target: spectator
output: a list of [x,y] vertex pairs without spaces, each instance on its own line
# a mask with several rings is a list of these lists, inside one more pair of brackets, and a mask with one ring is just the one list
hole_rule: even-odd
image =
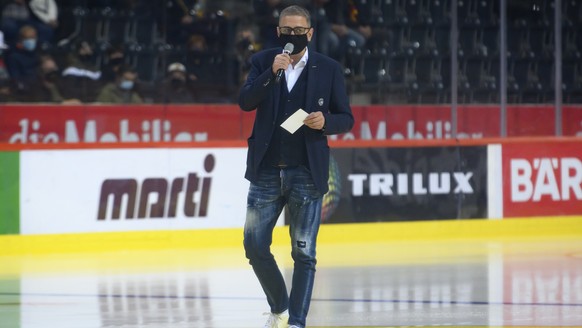
[[182,63],[176,62],[169,65],[167,70],[168,76],[162,83],[161,88],[159,88],[160,93],[158,96],[157,102],[162,103],[194,103],[194,98],[191,91],[190,84],[192,77],[187,74],[186,68]]
[[192,34],[188,39],[186,43],[187,47],[188,50],[194,52],[206,52],[208,49],[208,45],[205,37],[199,34]]
[[239,83],[242,85],[246,80],[248,72],[250,71],[251,66],[250,57],[254,54],[261,49],[257,41],[256,33],[253,26],[241,26],[236,36],[235,41],[235,53],[237,57],[239,70]]
[[33,18],[35,26],[39,33],[39,38],[41,42],[49,42],[49,43],[53,41],[54,32],[58,25],[58,7],[55,0],[30,0],[29,5],[30,9],[34,16]]
[[329,38],[327,47],[329,52],[333,58],[343,63],[348,47],[364,48],[367,39],[371,33],[370,27],[362,22],[362,18],[358,14],[358,9],[353,0],[334,0],[326,3],[324,7],[327,17],[331,24],[331,30],[335,33],[335,38]]
[[2,11],[2,18],[0,28],[5,34],[6,41],[9,45],[13,47],[16,43],[18,38],[18,34],[21,27],[25,25],[30,24],[31,16],[30,12],[25,0],[13,0],[5,5]]
[[123,48],[120,46],[111,46],[107,51],[107,59],[105,64],[102,68],[102,75],[101,79],[105,82],[114,82],[116,78],[120,68],[125,64],[125,56]]
[[192,33],[199,24],[198,20],[203,14],[198,7],[198,0],[168,0],[164,2],[165,6],[160,10],[156,11],[158,24],[162,29],[162,34],[165,35],[166,40],[169,44],[180,45],[190,42],[189,40],[192,34],[199,34],[197,33]]
[[379,8],[380,4],[365,0],[350,0],[357,11],[351,15],[351,21],[355,23],[360,34],[366,38],[366,47],[370,49],[387,48],[392,42],[393,37],[392,30],[387,28],[381,24],[375,23],[373,17],[381,13],[381,8]]
[[0,55],[2,55],[3,51],[7,49],[8,49],[8,45],[5,42],[5,37],[3,31],[0,30]]
[[63,89],[63,96],[66,98],[76,99],[83,103],[94,102],[102,85],[101,78],[102,74],[95,64],[95,58],[92,47],[85,41],[81,41],[76,45],[71,53],[67,55],[66,62],[67,67],[62,72],[64,88]]
[[313,0],[312,19],[312,27],[314,27],[315,32],[311,42],[311,44],[315,45],[317,51],[327,56],[332,57],[332,50],[336,51],[339,43],[338,38],[331,28],[331,24],[329,19],[327,16],[325,6],[331,0]]
[[15,102],[17,101],[13,95],[12,93],[12,89],[10,85],[10,81],[8,79],[2,78],[0,76],[0,103],[6,103]]
[[4,42],[4,35],[1,30],[0,33],[0,79],[4,80],[8,80],[9,78],[8,72],[5,63],[4,59],[4,55],[8,47]]
[[4,57],[5,50],[7,49],[7,45],[4,42],[3,34],[0,30],[0,103],[13,102],[14,100],[10,83],[10,78],[5,64]]
[[7,42],[9,46],[14,46],[17,41],[19,31],[23,26],[28,25],[32,26],[36,29],[40,43],[48,43],[52,42],[56,25],[57,27],[58,8],[54,0],[31,0],[28,5],[25,0],[13,0],[5,6],[2,12],[2,21],[0,25],[0,29],[4,31]]
[[120,68],[115,82],[109,83],[104,86],[97,97],[96,101],[100,103],[134,104],[138,104],[143,102],[142,98],[138,94],[135,90],[135,86],[138,76],[135,69],[127,67]]
[[31,86],[37,76],[39,65],[39,58],[36,51],[37,45],[37,36],[36,29],[29,25],[25,25],[20,30],[20,35],[19,40],[15,47],[7,52],[6,62],[9,74],[19,93],[25,93]]
[[45,55],[40,57],[40,67],[37,81],[34,84],[30,95],[28,101],[58,103],[78,103],[78,101],[73,100],[65,102],[61,91],[62,89],[62,83],[60,71],[54,59],[50,56]]

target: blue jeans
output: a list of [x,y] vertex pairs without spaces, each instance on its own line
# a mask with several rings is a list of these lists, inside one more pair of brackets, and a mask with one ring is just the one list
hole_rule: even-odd
[[[314,281],[316,261],[316,240],[319,228],[321,217],[322,194],[318,191],[308,170],[303,166],[280,169],[276,168],[263,168],[256,183],[251,183],[248,194],[246,223],[244,229],[244,244],[246,255],[265,293],[272,313],[280,313],[289,309],[289,324],[304,327],[310,304]],[[289,221],[292,246],[292,257],[294,261],[294,267],[291,292],[288,296],[284,279],[270,250],[270,246],[272,242],[272,233],[277,220],[285,205],[288,206],[290,217]]]

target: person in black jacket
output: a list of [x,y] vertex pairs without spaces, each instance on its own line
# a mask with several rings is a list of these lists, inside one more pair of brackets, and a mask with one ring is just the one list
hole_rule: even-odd
[[[305,327],[314,282],[316,259],[316,240],[321,219],[322,198],[328,189],[329,149],[326,136],[349,131],[355,123],[348,100],[342,68],[336,61],[306,48],[314,33],[308,11],[299,6],[290,6],[281,11],[277,33],[282,46],[293,44],[293,50],[288,54],[280,47],[264,50],[252,56],[250,71],[239,95],[239,106],[244,111],[256,111],[254,126],[248,142],[247,167],[245,176],[250,182],[244,236],[244,245],[247,257],[266,295],[271,312],[266,327]],[[288,296],[285,282],[270,250],[273,229],[284,205],[288,206],[293,259],[295,264],[291,292]],[[297,131],[282,129],[281,124],[300,109],[307,113]]]
[[6,54],[6,68],[17,93],[25,96],[30,90],[36,81],[40,64],[40,58],[37,49],[37,43],[38,41],[36,29],[29,25],[24,25],[19,32],[19,39],[15,47],[8,50]]
[[167,71],[167,77],[162,82],[158,89],[159,93],[155,102],[162,103],[168,103],[183,104],[194,103],[195,101],[192,93],[190,81],[190,76],[188,75],[186,67],[182,63],[174,62],[169,65]]

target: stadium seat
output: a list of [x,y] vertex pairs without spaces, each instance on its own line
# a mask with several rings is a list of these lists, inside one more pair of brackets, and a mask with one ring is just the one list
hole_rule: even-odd
[[564,60],[562,68],[563,88],[563,101],[569,103],[582,103],[582,63],[578,60]]
[[554,32],[552,28],[542,27],[529,27],[531,50],[537,58],[552,58],[554,54]]
[[428,10],[430,11],[430,15],[432,19],[434,26],[441,27],[445,27],[450,26],[451,21],[450,12],[450,0],[432,0],[429,5]]
[[563,49],[563,59],[572,59],[581,60],[582,56],[581,49],[578,43],[579,35],[578,30],[574,27],[566,27],[562,29]]
[[391,82],[392,79],[389,73],[388,66],[390,62],[389,57],[389,50],[385,48],[384,49],[380,49],[375,52],[371,52],[365,56],[363,61],[362,72],[364,76],[364,83],[368,85],[372,85],[378,83],[382,83]]
[[482,33],[481,42],[483,49],[486,53],[486,57],[492,58],[499,57],[500,38],[499,31],[499,27],[483,27],[481,30]]
[[129,35],[131,23],[135,15],[134,11],[120,11],[109,8],[105,8],[99,12],[100,17],[101,31],[103,39],[111,44],[122,44],[129,41]]
[[388,26],[400,26],[409,24],[409,20],[406,9],[406,4],[407,0],[395,0],[391,1],[383,1],[382,7],[383,19],[387,27]]

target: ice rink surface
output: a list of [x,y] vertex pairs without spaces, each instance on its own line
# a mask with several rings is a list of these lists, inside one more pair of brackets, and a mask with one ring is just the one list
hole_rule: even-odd
[[[483,240],[366,242],[320,244],[318,250],[318,267],[312,304],[307,322],[309,327],[399,327],[450,326],[473,327],[582,326],[582,239],[571,237],[541,237],[494,241]],[[218,248],[129,250],[57,254],[0,256],[0,327],[12,328],[183,327],[203,327],[226,328],[263,326],[268,308],[264,295],[246,259],[242,247]],[[272,249],[287,280],[291,282],[292,264],[289,247],[277,246]]]

